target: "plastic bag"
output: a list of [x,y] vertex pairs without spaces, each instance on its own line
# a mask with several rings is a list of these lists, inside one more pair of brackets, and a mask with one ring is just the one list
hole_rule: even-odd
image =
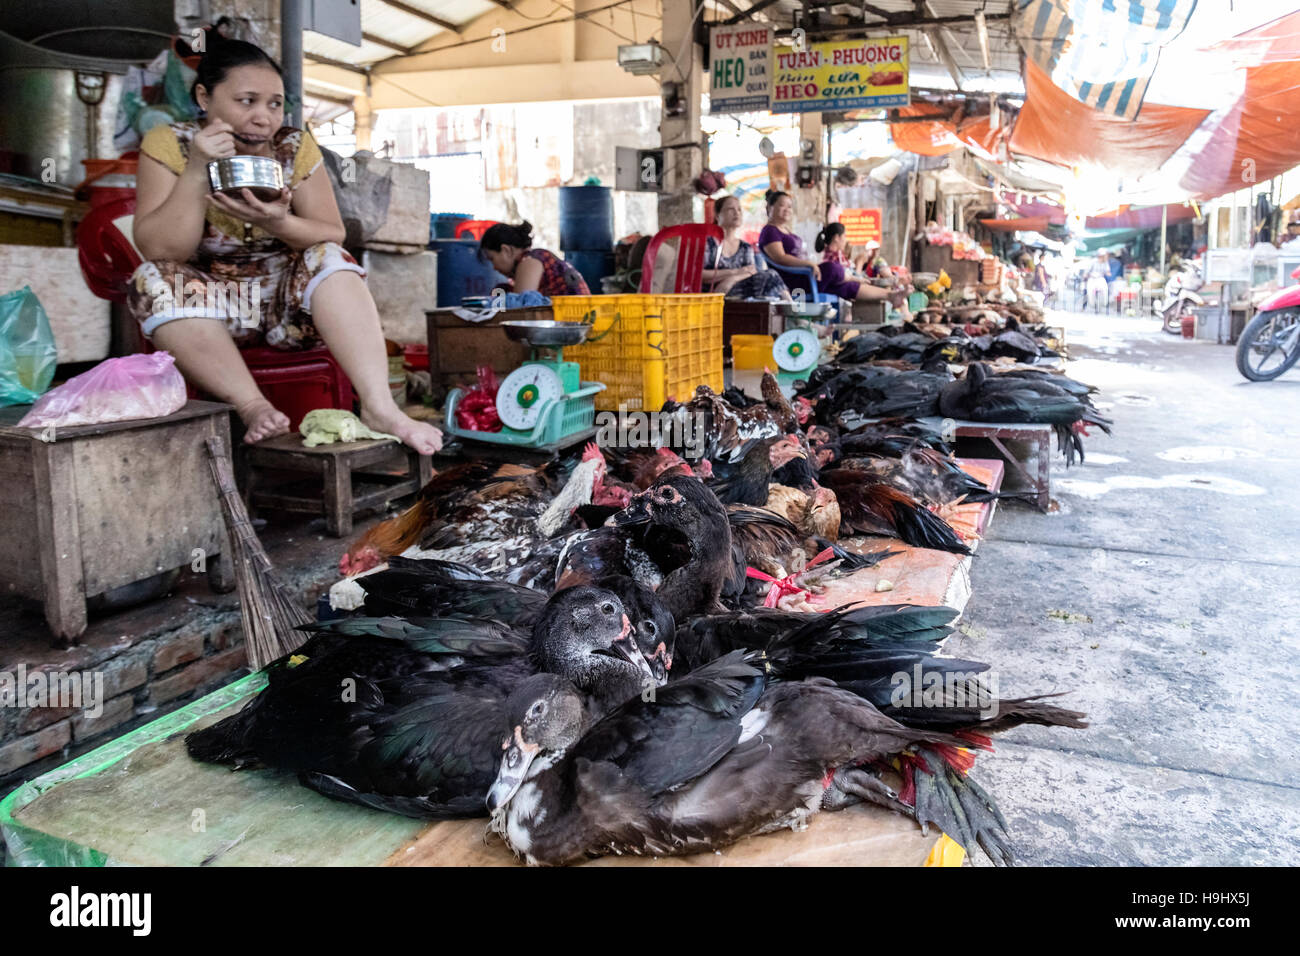
[[165,351],[106,359],[88,371],[69,380],[40,398],[33,407],[18,423],[19,427],[37,428],[97,424],[117,421],[162,417],[180,410],[187,402],[186,384],[171,355]]
[[498,384],[495,374],[490,366],[479,366],[477,370],[478,376],[478,383],[466,392],[456,407],[456,424],[458,428],[465,430],[493,432],[499,432],[503,427],[495,406]]
[[48,317],[35,294],[26,286],[21,290],[0,296],[0,406],[32,403],[47,389],[54,376],[57,360],[57,350]]

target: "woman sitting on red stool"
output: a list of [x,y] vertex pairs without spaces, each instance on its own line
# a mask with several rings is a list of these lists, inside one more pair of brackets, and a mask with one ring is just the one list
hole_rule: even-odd
[[[360,395],[362,420],[372,429],[392,434],[425,455],[441,448],[441,431],[409,417],[396,405],[388,386],[388,361],[377,310],[364,281],[364,272],[341,245],[345,232],[318,146],[308,131],[283,126],[284,89],[279,66],[259,47],[209,31],[192,93],[203,118],[198,122],[152,128],[140,146],[134,237],[147,260],[133,274],[126,304],[148,338],[173,355],[187,379],[202,390],[234,405],[246,428],[245,441],[254,442],[288,431],[289,419],[261,394],[237,348],[262,342],[273,348],[300,349],[324,341]],[[262,201],[245,189],[238,196],[209,192],[208,162],[237,154],[272,157],[281,165],[287,187],[276,200]]]

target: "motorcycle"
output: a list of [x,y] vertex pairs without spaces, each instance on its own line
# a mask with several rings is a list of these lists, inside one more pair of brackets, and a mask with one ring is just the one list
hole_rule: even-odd
[[[1291,368],[1300,358],[1300,285],[1294,285],[1278,291],[1259,303],[1256,314],[1243,330],[1237,344],[1236,359],[1238,371],[1250,381],[1267,381],[1277,378]],[[1291,277],[1300,279],[1300,267],[1291,273]]]
[[1191,315],[1194,307],[1204,305],[1204,299],[1195,292],[1202,287],[1203,283],[1199,269],[1193,261],[1182,265],[1173,271],[1166,282],[1163,299],[1155,304],[1156,314],[1161,317],[1164,331],[1173,334],[1181,334],[1183,316]]

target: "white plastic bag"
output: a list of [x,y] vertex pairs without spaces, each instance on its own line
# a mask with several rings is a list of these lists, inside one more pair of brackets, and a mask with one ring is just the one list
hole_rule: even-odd
[[97,424],[117,421],[163,417],[181,409],[187,402],[186,384],[170,353],[160,351],[108,359],[41,396],[26,415],[17,423],[19,427],[37,428]]

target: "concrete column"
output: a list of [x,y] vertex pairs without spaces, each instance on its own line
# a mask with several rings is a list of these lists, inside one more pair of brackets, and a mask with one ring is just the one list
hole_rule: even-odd
[[[800,129],[800,154],[791,165],[794,178],[791,189],[795,215],[795,231],[808,242],[817,234],[825,223],[827,196],[824,174],[817,175],[813,187],[805,188],[798,186],[798,170],[806,161],[802,153],[802,145],[806,140],[814,143],[811,164],[819,165],[823,164],[823,126],[821,113],[817,112],[799,113]],[[811,244],[808,252],[813,256]]]
[[[692,40],[696,0],[663,0],[661,41],[668,60],[682,53],[677,68],[670,62],[666,63],[659,77],[661,83],[678,82],[685,110],[678,117],[667,117],[661,110],[660,143],[665,146],[693,143],[703,144],[704,136],[701,129],[701,99],[704,77],[701,47]],[[691,181],[703,171],[706,159],[702,144],[700,148],[679,148],[666,150],[665,157],[667,191],[658,197],[659,228],[697,221],[696,196]]]
[[354,107],[356,150],[372,150],[371,138],[374,125],[374,112],[371,107],[371,100],[367,92],[354,97],[353,103]]

